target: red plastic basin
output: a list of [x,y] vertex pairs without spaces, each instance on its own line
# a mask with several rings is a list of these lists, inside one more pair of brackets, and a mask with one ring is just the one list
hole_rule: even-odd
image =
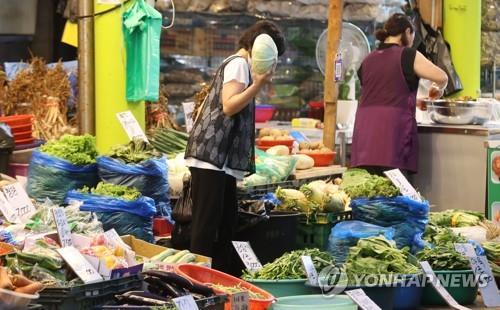
[[32,118],[33,120],[33,115],[30,115],[27,114],[23,115],[14,115],[10,116],[0,117],[0,122],[3,122],[12,127],[20,126],[29,124],[31,127]]
[[255,115],[255,122],[260,122],[258,123],[266,122],[272,119],[275,109],[273,106],[265,105],[258,105],[256,106]]
[[332,165],[336,155],[336,152],[324,153],[318,153],[304,152],[300,152],[300,154],[304,154],[309,156],[314,159],[314,166],[317,167],[327,166]]
[[294,139],[278,140],[268,140],[256,139],[256,145],[259,146],[266,147],[270,147],[278,145],[284,145],[290,147],[292,147],[295,140]]
[[17,141],[32,138],[32,131],[30,130],[31,131],[19,132],[20,133],[15,132],[13,133],[14,139]]
[[[188,264],[180,264],[175,267],[176,272],[196,283],[201,284],[217,284],[230,287],[239,285],[244,288],[253,292],[258,293],[265,297],[265,299],[249,299],[249,310],[264,310],[268,309],[274,300],[274,296],[263,290],[245,281],[219,271],[198,265]],[[225,310],[231,310],[231,303],[229,298],[225,305]],[[216,293],[226,294],[228,293],[215,289]]]

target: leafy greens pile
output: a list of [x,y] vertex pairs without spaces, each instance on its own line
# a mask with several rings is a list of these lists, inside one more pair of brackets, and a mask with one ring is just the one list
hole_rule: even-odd
[[113,147],[108,155],[113,158],[117,159],[126,164],[133,163],[139,163],[146,160],[153,158],[158,158],[162,155],[154,149],[152,145],[140,139],[135,139],[124,145],[117,145]]
[[500,277],[500,243],[498,242],[485,242],[481,245],[485,251],[492,270],[495,277]]
[[388,178],[375,175],[372,175],[363,169],[353,168],[355,169],[350,169],[343,173],[340,189],[344,190],[352,199],[357,198],[389,197],[393,197],[399,195],[400,191],[396,188]]
[[265,264],[261,269],[253,273],[247,270],[244,271],[243,278],[249,280],[253,279],[270,280],[301,279],[306,279],[307,276],[301,261],[301,256],[311,256],[315,268],[319,271],[325,268],[325,267],[335,265],[332,257],[329,253],[323,252],[318,249],[305,249],[303,250],[298,250],[287,253],[270,263]]
[[467,227],[479,225],[484,219],[484,215],[478,212],[469,211],[453,210],[448,210],[441,212],[430,212],[430,223],[437,226],[444,227]]
[[95,163],[98,153],[96,147],[95,137],[87,134],[82,136],[66,135],[62,136],[59,140],[53,140],[48,142],[40,147],[41,152],[66,160],[76,165],[86,165]]
[[403,275],[420,273],[420,268],[408,262],[409,253],[407,248],[401,250],[397,249],[395,243],[382,236],[377,236],[359,240],[356,246],[350,248],[349,254],[345,266],[346,271],[350,282],[354,280],[354,275],[364,275],[369,274],[373,275],[390,274],[399,274]]
[[137,200],[142,195],[137,189],[129,187],[122,185],[116,185],[109,183],[103,182],[99,182],[96,187],[91,189],[86,186],[78,191],[84,193],[89,193],[102,196],[106,196],[124,199],[124,200],[131,201]]

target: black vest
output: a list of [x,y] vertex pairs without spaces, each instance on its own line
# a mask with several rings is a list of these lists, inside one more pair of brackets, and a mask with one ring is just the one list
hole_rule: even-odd
[[227,59],[218,69],[212,82],[212,86],[205,100],[206,100],[191,130],[185,154],[185,158],[194,158],[211,164],[222,170],[225,163],[228,168],[251,173],[255,173],[255,157],[254,153],[255,139],[255,104],[253,100],[241,111],[231,117],[227,117],[223,112],[222,95],[222,90],[224,78],[224,68],[230,61],[241,56],[234,56]]

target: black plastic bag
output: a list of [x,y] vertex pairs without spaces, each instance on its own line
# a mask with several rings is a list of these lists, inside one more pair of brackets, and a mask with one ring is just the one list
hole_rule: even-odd
[[154,237],[152,228],[153,224],[152,218],[147,218],[126,212],[121,212],[103,213],[99,212],[95,214],[97,214],[99,221],[101,221],[103,225],[103,229],[107,231],[114,228],[119,235],[131,235],[139,239],[152,243],[154,243]]
[[177,223],[183,224],[190,223],[192,219],[192,206],[193,206],[191,194],[191,180],[190,176],[186,174],[183,180],[183,190],[181,195],[174,207],[172,213],[172,217],[176,224]]

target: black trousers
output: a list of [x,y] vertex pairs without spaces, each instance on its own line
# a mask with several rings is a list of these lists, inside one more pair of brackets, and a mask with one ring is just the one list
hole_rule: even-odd
[[190,168],[191,174],[191,191],[193,206],[192,213],[190,250],[194,253],[212,257],[212,268],[225,272],[229,271],[230,267],[232,252],[232,241],[237,221],[236,179],[226,174],[222,171],[196,168]]

